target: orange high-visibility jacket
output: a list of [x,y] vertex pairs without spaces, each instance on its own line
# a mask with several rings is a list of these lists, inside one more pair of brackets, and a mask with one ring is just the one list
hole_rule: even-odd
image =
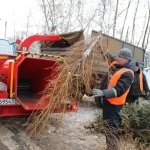
[[[110,79],[107,89],[111,89],[111,88],[115,87],[122,74],[128,71],[130,71],[133,75],[134,78],[134,74],[132,70],[125,68],[121,68],[123,69],[118,70]],[[129,87],[127,91],[122,95],[120,97],[116,97],[107,99],[111,104],[117,105],[121,105],[125,103],[126,97],[129,91],[130,87]]]
[[142,93],[144,89],[143,86],[143,74],[141,70],[140,71],[139,77],[140,89]]

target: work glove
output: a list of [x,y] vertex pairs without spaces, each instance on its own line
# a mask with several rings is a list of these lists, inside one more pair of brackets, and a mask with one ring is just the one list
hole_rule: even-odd
[[92,92],[95,98],[96,97],[100,97],[104,96],[103,91],[98,89],[93,89]]

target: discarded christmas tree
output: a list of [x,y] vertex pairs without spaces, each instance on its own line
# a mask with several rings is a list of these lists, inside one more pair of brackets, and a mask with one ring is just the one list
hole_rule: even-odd
[[[40,101],[39,105],[43,104],[45,99],[50,98],[50,102],[47,107],[38,114],[34,112],[30,117],[29,120],[30,122],[32,119],[32,123],[28,126],[27,130],[30,134],[31,135],[36,134],[37,137],[43,130],[48,122],[50,116],[53,112],[55,108],[58,108],[62,110],[62,112],[65,112],[65,107],[64,103],[70,101],[68,102],[74,103],[79,102],[84,93],[91,94],[91,89],[97,85],[97,81],[101,82],[102,73],[106,72],[108,71],[108,67],[107,50],[105,45],[103,45],[102,39],[102,35],[100,32],[98,35],[86,40],[83,40],[76,43],[69,47],[65,53],[64,60],[65,58],[65,63],[60,67],[56,67],[53,71],[53,79],[49,81],[48,85],[46,86],[44,91],[43,92],[43,96]],[[98,75],[101,74],[101,77]],[[59,74],[57,73],[60,72]]]

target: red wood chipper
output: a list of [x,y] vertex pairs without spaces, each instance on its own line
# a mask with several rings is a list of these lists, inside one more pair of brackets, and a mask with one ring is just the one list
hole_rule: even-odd
[[[52,73],[54,68],[61,65],[57,59],[44,57],[32,57],[33,53],[28,51],[31,44],[36,41],[46,42],[53,43],[61,44],[60,43],[64,45],[65,39],[64,41],[61,35],[33,35],[31,36],[30,36],[24,40],[19,42],[18,44],[20,53],[15,56],[11,56],[3,54],[4,55],[0,55],[0,117],[11,116],[15,116],[30,115],[33,111],[37,110],[41,110],[45,108],[50,101],[50,97],[43,105],[38,106],[37,103],[40,98],[41,97],[39,93],[44,90],[45,86],[48,84],[48,80],[50,80],[53,78]],[[67,104],[69,107],[68,106],[68,111],[76,111],[77,107],[73,105],[72,106]],[[43,56],[50,56],[47,54],[40,54]],[[45,69],[45,68],[49,68],[50,69]],[[57,109],[56,107],[56,111],[57,113]],[[52,56],[53,58],[53,55],[49,55]],[[44,79],[46,78],[47,80]]]

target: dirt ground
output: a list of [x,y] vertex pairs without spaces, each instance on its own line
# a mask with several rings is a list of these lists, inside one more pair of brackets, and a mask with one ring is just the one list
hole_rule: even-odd
[[27,121],[27,117],[0,118],[0,150],[84,150],[100,150],[105,149],[105,139],[104,135],[97,134],[85,129],[84,126],[88,124],[95,119],[95,115],[99,109],[95,106],[88,103],[86,103],[82,102],[79,106],[78,111],[76,112],[68,113],[65,115],[61,126],[56,130],[55,122],[57,122],[57,118],[61,115],[59,114],[52,114],[49,123],[44,132],[40,135],[38,139],[35,140],[34,138],[30,137],[25,133],[25,129],[24,125]]
[[[61,127],[56,130],[55,125],[60,114],[52,114],[49,123],[44,132],[40,135],[38,139],[35,140],[34,138],[28,136],[25,132],[25,128],[24,124],[26,123],[28,117],[0,118],[0,150],[102,150],[106,149],[105,137],[103,134],[99,133],[92,132],[92,131],[84,128],[85,125],[87,125],[94,120],[95,120],[96,115],[100,110],[100,109],[96,107],[94,102],[88,99],[88,104],[86,100],[87,98],[88,97],[84,97],[82,103],[80,104],[77,112],[69,113],[67,113],[64,117]],[[131,144],[127,144],[123,150],[135,150],[134,146]]]

